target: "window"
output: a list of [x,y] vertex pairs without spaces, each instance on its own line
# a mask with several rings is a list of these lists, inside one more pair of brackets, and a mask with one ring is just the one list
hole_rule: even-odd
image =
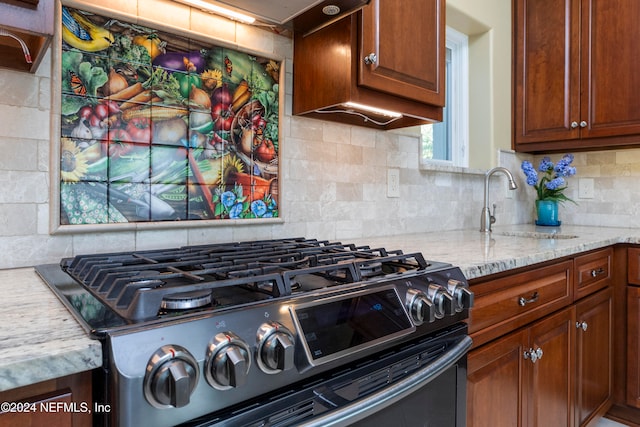
[[421,162],[429,164],[442,164],[463,167],[467,167],[469,162],[468,153],[468,36],[447,26],[446,33],[446,55],[445,74],[446,94],[445,107],[443,111],[443,122],[435,124],[421,126]]

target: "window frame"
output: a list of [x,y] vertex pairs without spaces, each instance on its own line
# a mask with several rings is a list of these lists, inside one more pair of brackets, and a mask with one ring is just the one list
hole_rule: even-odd
[[451,160],[441,159],[427,159],[420,143],[420,164],[428,166],[438,166],[469,167],[469,161],[469,58],[468,35],[446,26],[446,48],[451,51],[451,67],[445,73],[451,76],[451,80],[446,82],[447,99],[449,112],[444,116],[455,117],[450,122],[451,145]]

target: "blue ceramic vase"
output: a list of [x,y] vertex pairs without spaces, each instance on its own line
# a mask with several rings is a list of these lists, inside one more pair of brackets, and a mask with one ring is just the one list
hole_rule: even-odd
[[558,219],[558,202],[549,200],[536,200],[536,204],[537,216],[536,225],[545,226],[558,226],[562,223]]

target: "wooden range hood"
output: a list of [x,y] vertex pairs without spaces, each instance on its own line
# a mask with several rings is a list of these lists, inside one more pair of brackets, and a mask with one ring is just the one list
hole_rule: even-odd
[[[301,116],[384,130],[395,129],[442,121],[444,101],[444,0],[429,0],[423,3],[417,13],[412,10],[397,11],[395,2],[388,0],[372,0],[370,4],[355,13],[343,18],[312,34],[294,32],[293,91],[292,114]],[[374,113],[360,107],[364,106],[400,113],[400,117]],[[399,31],[405,39],[415,39],[415,46],[410,49],[395,40],[400,38]],[[393,26],[405,20],[413,20],[410,25],[397,28]],[[398,16],[385,20],[395,12]]]
[[16,39],[8,36],[0,36],[0,67],[35,73],[51,41],[54,29],[54,0],[0,0],[0,28],[8,32],[22,40],[28,48],[31,56],[31,63],[27,62],[22,47]]

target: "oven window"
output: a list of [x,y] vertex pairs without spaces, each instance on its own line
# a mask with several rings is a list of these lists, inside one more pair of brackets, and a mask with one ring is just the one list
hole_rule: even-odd
[[391,290],[385,290],[303,308],[296,309],[296,314],[304,335],[310,353],[314,360],[326,357],[344,350],[360,346],[413,327],[407,316],[395,291]]

